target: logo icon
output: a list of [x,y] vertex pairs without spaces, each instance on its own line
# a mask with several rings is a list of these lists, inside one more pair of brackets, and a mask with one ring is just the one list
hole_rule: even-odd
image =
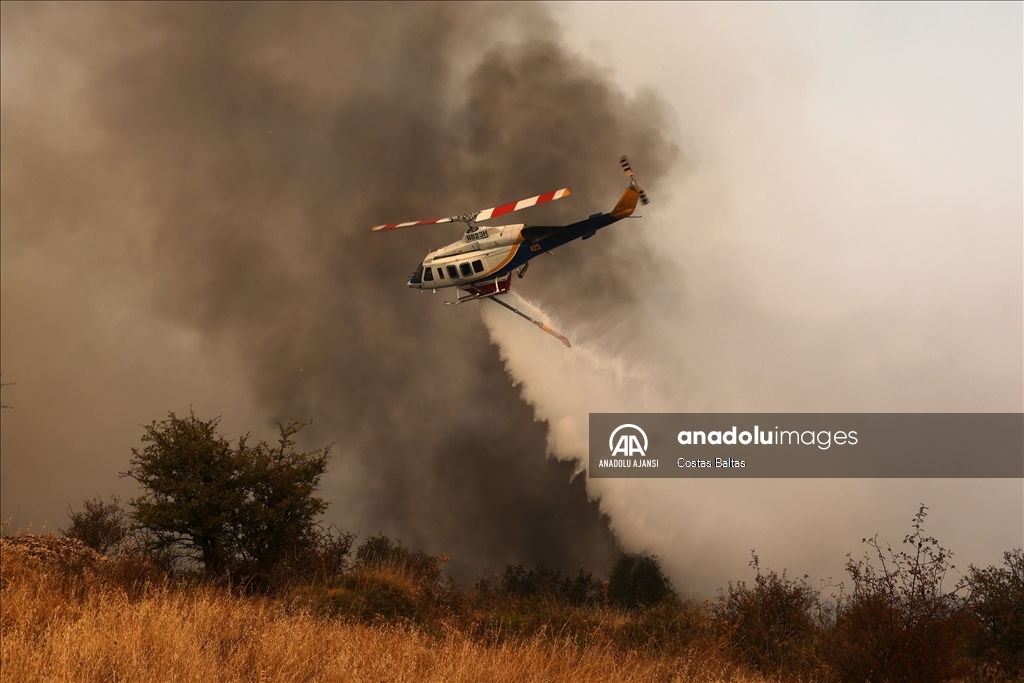
[[[646,433],[638,426],[631,424],[622,424],[613,431],[609,439],[609,449],[613,457],[617,455],[621,455],[629,457],[636,455],[644,458],[648,447],[648,439]],[[642,447],[636,433],[623,432],[616,442],[616,435],[623,430],[635,430],[643,440]]]

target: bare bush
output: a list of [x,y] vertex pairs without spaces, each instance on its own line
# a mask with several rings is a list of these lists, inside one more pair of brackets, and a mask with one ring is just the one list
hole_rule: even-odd
[[77,539],[100,554],[107,556],[116,556],[131,535],[131,525],[129,517],[119,497],[112,495],[109,502],[104,502],[98,495],[93,499],[84,498],[82,510],[76,513],[68,506],[68,512],[71,523],[67,529],[61,531],[64,536]]
[[853,591],[839,603],[834,627],[827,648],[829,662],[842,680],[903,682],[926,682],[947,680],[963,675],[965,667],[964,643],[970,627],[966,612],[963,586],[958,584],[945,591],[944,581],[954,566],[950,561],[952,553],[923,531],[927,508],[922,504],[912,521],[913,532],[903,539],[904,550],[897,552],[887,545],[884,549],[876,537],[863,540],[872,550],[857,562],[850,555],[846,567],[853,583]]

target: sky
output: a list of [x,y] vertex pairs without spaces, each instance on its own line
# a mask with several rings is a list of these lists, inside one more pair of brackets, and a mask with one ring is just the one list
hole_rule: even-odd
[[[315,7],[146,8],[3,5],[0,274],[3,394],[0,514],[17,528],[56,529],[84,496],[134,493],[123,472],[145,425],[173,411],[221,418],[225,433],[271,438],[276,419],[313,419],[307,444],[335,443],[337,456],[324,485],[329,520],[363,535],[385,530],[426,551],[446,552],[465,576],[516,561],[606,568],[616,549],[657,553],[680,591],[699,597],[748,574],[751,548],[767,567],[841,579],[846,553],[860,554],[866,535],[898,544],[921,503],[930,507],[929,527],[960,565],[997,563],[1001,552],[1024,542],[1024,483],[1019,480],[756,480],[703,482],[571,479],[586,459],[586,414],[599,411],[963,412],[1024,410],[1024,187],[1021,6],[1010,4],[699,5],[659,3],[558,3],[542,6]],[[370,236],[369,224],[455,213],[570,184],[574,196],[522,220],[572,219],[611,207],[623,184],[616,160],[625,152],[653,201],[643,215],[535,265],[516,291],[575,342],[571,350],[500,310],[449,307],[404,288],[405,276],[427,250],[458,236],[444,231]]]

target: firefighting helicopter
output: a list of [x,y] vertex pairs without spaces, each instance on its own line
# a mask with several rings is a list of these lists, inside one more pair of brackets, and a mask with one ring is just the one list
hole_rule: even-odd
[[442,218],[378,225],[371,228],[374,232],[415,226],[457,222],[464,223],[468,228],[461,239],[429,253],[411,276],[407,285],[422,291],[455,288],[456,299],[445,303],[456,305],[475,300],[490,299],[558,338],[566,347],[571,347],[570,340],[497,297],[510,291],[513,274],[523,278],[531,260],[578,238],[585,240],[595,235],[596,231],[632,215],[639,199],[645,206],[650,202],[637,181],[627,159],[624,155],[620,161],[630,183],[613,209],[607,213],[596,213],[583,220],[564,226],[539,226],[520,224],[486,227],[476,224],[512,212],[569,196],[570,191],[568,187],[480,211]]

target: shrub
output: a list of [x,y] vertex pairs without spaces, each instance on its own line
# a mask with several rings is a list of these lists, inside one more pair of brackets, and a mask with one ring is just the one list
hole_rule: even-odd
[[536,568],[527,570],[521,565],[507,565],[500,582],[500,593],[505,596],[521,598],[535,598],[552,602],[562,602],[577,606],[596,603],[599,595],[599,585],[593,578],[592,573],[587,573],[581,568],[575,578],[567,574],[563,576],[560,569],[550,569],[540,563]]
[[975,628],[968,642],[968,651],[974,660],[976,676],[993,680],[1024,680],[1024,552],[1021,548],[1003,553],[1003,567],[989,567],[982,570],[970,565],[965,583],[970,592],[969,603],[969,612],[975,621]]
[[[420,624],[426,624],[440,615],[448,613],[453,597],[453,587],[442,582],[441,564],[449,559],[442,554],[437,556],[411,550],[383,534],[367,537],[355,551],[355,562],[342,574],[338,574],[321,594],[326,596],[331,614],[372,622],[379,620],[390,622],[414,621]],[[346,535],[350,544],[353,537]]]
[[654,605],[673,594],[670,581],[663,572],[655,555],[622,554],[614,565],[609,579],[608,596],[612,604],[631,609]]
[[753,587],[748,587],[745,582],[730,583],[727,590],[720,593],[711,610],[720,632],[745,662],[766,673],[787,672],[808,672],[816,666],[815,643],[817,631],[816,615],[821,613],[818,592],[807,583],[806,576],[800,579],[789,579],[785,571],[780,575],[774,571],[761,572],[758,555],[754,554],[750,564],[756,573]]
[[922,505],[912,521],[913,532],[904,538],[903,544],[909,548],[895,553],[889,545],[883,550],[876,537],[863,540],[874,551],[856,563],[850,556],[846,568],[853,581],[853,593],[839,602],[835,627],[827,650],[830,664],[843,680],[900,682],[905,681],[923,682],[947,680],[963,673],[964,642],[970,629],[960,588],[945,592],[942,581],[953,566],[949,560],[951,552],[940,546],[935,538],[926,535],[923,528],[927,508]]
[[[252,445],[244,435],[234,445],[216,430],[220,419],[200,420],[193,414],[181,419],[171,412],[167,420],[150,423],[142,438],[144,448],[134,449],[128,476],[142,484],[144,495],[132,500],[134,521],[150,538],[150,549],[155,552],[176,552],[201,565],[208,574],[217,576],[232,575],[257,587],[287,575],[299,556],[319,553],[318,544],[325,540],[315,519],[328,506],[324,500],[313,495],[327,466],[329,448],[298,453],[293,437],[305,424],[297,422],[280,425],[280,436],[276,447],[262,441]],[[348,552],[342,536],[340,545]]]
[[699,638],[708,634],[708,618],[705,612],[694,605],[670,599],[663,599],[660,603],[641,612],[625,622],[620,628],[622,640],[632,647],[648,647],[666,654],[684,654],[687,648]]
[[71,523],[67,529],[61,531],[64,536],[80,540],[88,547],[105,556],[116,556],[130,537],[131,528],[127,512],[117,496],[112,496],[109,503],[105,502],[98,496],[91,500],[86,497],[83,501],[83,509],[79,512],[73,512],[69,506],[68,510]]
[[417,619],[417,604],[415,591],[412,585],[401,577],[382,572],[360,572],[343,578],[340,587],[328,591],[334,614],[352,616],[363,621],[372,622],[380,619],[390,622]]
[[366,538],[355,552],[356,559],[352,569],[336,579],[327,591],[332,613],[371,622],[379,620],[390,622],[413,621],[426,622],[439,597],[443,597],[440,564],[448,559],[442,555],[439,557],[412,550],[382,534]]
[[409,572],[416,582],[424,586],[439,586],[441,582],[441,564],[449,560],[445,555],[429,555],[421,551],[413,551],[406,547],[399,541],[394,541],[382,533],[365,539],[356,552],[356,561],[359,566],[370,568],[379,568],[390,567]]
[[315,524],[296,545],[282,555],[266,576],[268,585],[281,587],[290,583],[300,582],[313,584],[320,583],[327,585],[339,578],[350,568],[349,557],[355,534],[343,532],[332,526],[323,528]]

